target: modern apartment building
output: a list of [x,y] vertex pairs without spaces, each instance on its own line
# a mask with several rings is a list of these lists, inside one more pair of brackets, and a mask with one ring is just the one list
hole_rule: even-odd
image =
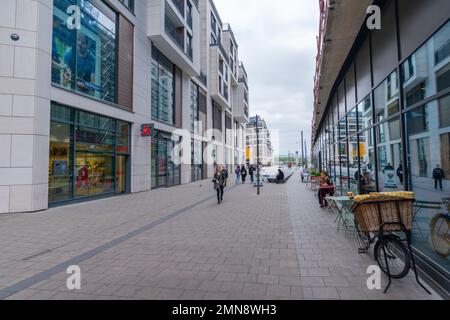
[[[248,119],[242,111],[248,104],[248,88],[238,56],[238,46],[230,26],[222,23],[214,4],[207,0],[3,0],[0,15],[0,100],[0,181],[0,213],[40,211],[52,206],[127,193],[132,193],[193,182],[211,177],[215,164],[241,163],[244,157],[244,126]],[[247,96],[240,95],[245,82]]]
[[[273,159],[273,151],[272,146],[271,135],[266,123],[264,119],[258,117],[258,124],[256,117],[250,117],[249,121],[246,127],[246,143],[249,153],[249,158],[245,159],[251,163],[249,164],[257,164],[258,160],[258,155],[257,150],[258,140],[259,138],[259,155],[260,163],[265,166],[271,166]],[[259,131],[259,134],[257,134],[257,127]]]
[[[449,20],[450,2],[446,0],[429,0],[425,1],[391,0],[377,1],[365,0],[361,1],[320,1],[321,17],[315,88],[314,118],[312,122],[312,149],[313,161],[316,168],[328,171],[336,182],[338,190],[344,193],[348,190],[367,192],[367,185],[362,189],[359,177],[363,174],[370,174],[373,180],[368,191],[410,190],[415,192],[416,200],[431,201],[442,205],[442,209],[424,209],[417,212],[414,223],[413,246],[423,272],[430,280],[448,294],[450,290],[450,232],[445,199],[450,197],[450,24]],[[378,5],[381,10],[381,29],[372,29],[367,26],[367,10],[370,5]]]

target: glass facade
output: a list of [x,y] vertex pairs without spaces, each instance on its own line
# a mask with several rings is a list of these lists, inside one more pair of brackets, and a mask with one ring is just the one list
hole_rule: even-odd
[[[448,92],[450,85],[450,22],[447,22],[417,50],[398,64],[398,68],[394,70],[379,84],[373,83],[371,92],[364,97],[360,97],[355,106],[351,97],[347,97],[342,104],[344,90],[337,90],[321,123],[313,149],[312,159],[316,168],[330,171],[335,178],[337,190],[344,194],[349,190],[367,193],[378,191],[410,190],[415,192],[416,201],[426,201],[430,208],[416,209],[413,227],[413,248],[444,277],[450,279],[450,251],[449,210],[445,205],[445,199],[450,197],[450,96]],[[365,64],[370,64],[370,59],[357,58],[348,70],[366,70]],[[351,84],[345,83],[347,87],[355,87],[358,93],[367,91],[359,87],[361,80],[358,75]],[[357,55],[365,54],[373,59],[374,51],[363,52],[364,46]],[[391,54],[397,56],[395,47]],[[363,59],[364,64],[357,64]]]
[[131,11],[134,11],[135,0],[118,0],[122,3]]
[[151,177],[152,189],[170,187],[181,184],[181,166],[175,163],[174,158],[175,141],[173,141],[171,135],[157,130],[154,137],[152,140],[152,168]]
[[191,178],[192,182],[199,181],[204,179],[203,166],[203,142],[199,140],[192,139],[191,146],[192,153],[192,157],[191,162],[192,160],[191,169]]
[[190,92],[190,129],[191,133],[196,134],[200,134],[201,129],[199,125],[199,88],[196,84],[191,81]]
[[163,55],[156,47],[152,47],[152,68],[151,72],[152,82],[151,103],[152,115],[152,119],[171,125],[175,124],[175,113],[174,88],[175,84],[174,79],[175,77],[174,72],[175,68],[174,64]]
[[[53,6],[52,55],[52,83],[61,87],[84,94],[103,101],[116,102],[116,14],[102,2],[83,0],[55,0]],[[78,6],[80,10],[80,25],[77,26],[77,19],[73,16],[76,11],[70,6]]]
[[50,139],[49,184],[49,203],[54,203],[101,195],[127,192],[127,164],[130,148],[130,128],[129,124],[118,120],[78,110],[52,103],[51,112]]

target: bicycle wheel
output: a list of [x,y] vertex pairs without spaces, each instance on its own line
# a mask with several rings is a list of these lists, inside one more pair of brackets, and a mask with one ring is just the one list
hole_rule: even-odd
[[449,215],[441,214],[437,214],[432,220],[430,224],[430,234],[432,246],[435,252],[441,256],[445,258],[450,255],[450,219]]
[[388,269],[386,265],[386,258],[387,261],[391,278],[398,279],[404,278],[408,274],[410,267],[410,253],[405,245],[398,237],[391,235],[383,237],[383,240],[378,240],[375,246],[374,251],[375,259],[383,272],[388,276]]
[[357,222],[355,218],[355,227],[357,236],[358,246],[359,244],[358,252],[361,253],[367,253],[369,249],[371,244],[371,240],[370,233],[361,231]]
[[370,247],[370,234],[368,233],[362,232],[358,230],[357,231],[357,238],[359,246],[359,250],[358,248],[359,253],[367,253]]

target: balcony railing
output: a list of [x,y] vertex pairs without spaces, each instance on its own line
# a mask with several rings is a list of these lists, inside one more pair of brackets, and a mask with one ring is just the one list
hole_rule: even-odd
[[224,96],[227,101],[229,97],[228,89],[228,85],[224,84],[223,96]]
[[443,61],[448,57],[450,56],[450,40],[449,40],[435,52],[435,65],[437,65]]
[[198,78],[202,84],[205,84],[203,85],[207,86],[207,76],[202,72],[201,72],[199,77]]
[[243,84],[248,91],[248,86],[246,77],[245,77],[241,75],[241,76],[238,77],[238,82]]
[[166,16],[165,23],[165,31],[180,48],[184,53],[185,51],[185,39],[184,28],[175,26],[171,20],[167,17]]
[[229,57],[226,51],[223,47],[220,41],[217,41],[219,42],[210,45],[211,47],[216,46],[220,49],[219,50],[227,62],[228,60],[229,62]]
[[179,12],[182,16],[184,19],[185,15],[185,0],[171,0],[172,2],[175,6]]

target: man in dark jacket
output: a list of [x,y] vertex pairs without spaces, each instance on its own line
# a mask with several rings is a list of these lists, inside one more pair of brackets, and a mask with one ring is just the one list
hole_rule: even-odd
[[224,187],[228,186],[227,185],[227,183],[229,176],[228,171],[229,170],[225,167],[224,166],[221,172],[224,178]]
[[279,168],[278,173],[276,179],[276,184],[278,184],[284,181],[285,177],[284,172],[280,169]]
[[249,169],[249,174],[251,179],[251,183],[254,183],[254,176],[255,168],[252,164]]
[[433,172],[433,176],[435,183],[435,189],[438,190],[438,185],[439,183],[440,190],[443,191],[443,186],[442,181],[445,177],[444,172],[442,168],[440,168],[440,165],[437,165]]
[[242,183],[245,184],[245,182],[247,174],[247,170],[245,166],[243,165],[241,168],[241,175]]
[[401,184],[403,184],[403,177],[404,179],[403,172],[403,168],[402,164],[399,164],[399,166],[397,170],[397,175],[399,179]]

